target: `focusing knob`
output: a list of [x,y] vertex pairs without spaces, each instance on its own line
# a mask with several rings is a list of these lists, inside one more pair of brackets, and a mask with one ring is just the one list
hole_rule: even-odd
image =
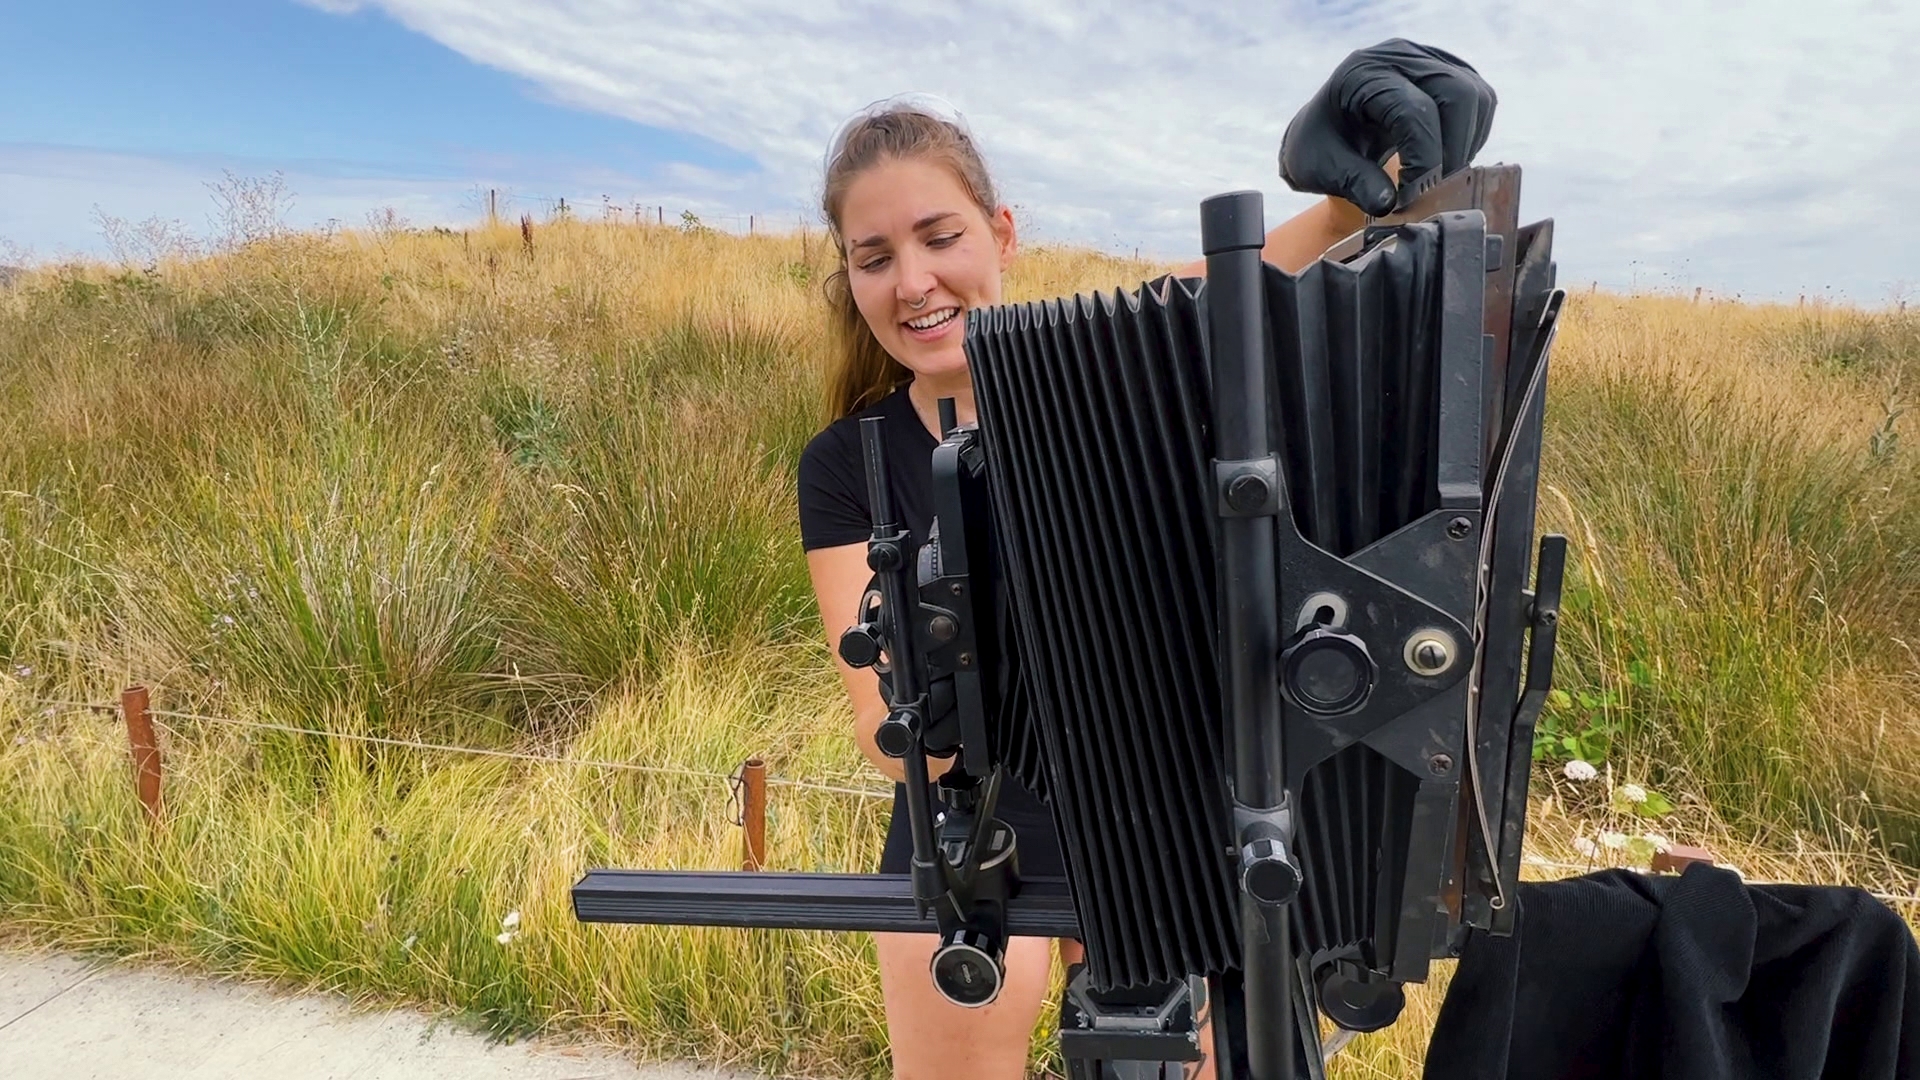
[[1337,715],[1357,709],[1369,696],[1377,676],[1377,669],[1363,641],[1348,633],[1323,625],[1315,625],[1298,636],[1281,654],[1281,682],[1290,699],[1303,709],[1321,715]]
[[932,957],[930,968],[936,988],[946,999],[961,1007],[976,1008],[989,1004],[996,999],[1004,983],[1003,958],[1004,946],[985,930],[961,926],[950,933]]
[[882,752],[893,758],[904,758],[911,750],[913,741],[918,732],[918,722],[915,714],[906,710],[893,710],[881,723],[876,732],[876,744]]
[[1354,1032],[1372,1032],[1387,1027],[1397,1019],[1405,1007],[1405,996],[1400,986],[1384,978],[1355,978],[1333,963],[1316,974],[1317,994],[1322,1011],[1340,1027]]
[[1270,838],[1260,838],[1243,845],[1241,861],[1242,889],[1258,903],[1269,906],[1279,906],[1290,902],[1297,894],[1302,882],[1302,873],[1278,842]]
[[863,668],[871,666],[878,662],[882,651],[882,635],[877,623],[862,622],[845,630],[839,640],[839,652],[842,659],[855,668]]

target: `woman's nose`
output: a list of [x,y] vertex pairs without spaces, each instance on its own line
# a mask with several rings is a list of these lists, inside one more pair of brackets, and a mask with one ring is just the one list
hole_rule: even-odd
[[925,262],[912,257],[903,256],[898,259],[899,272],[897,292],[900,299],[904,301],[916,301],[928,295],[936,285],[936,279],[930,268]]

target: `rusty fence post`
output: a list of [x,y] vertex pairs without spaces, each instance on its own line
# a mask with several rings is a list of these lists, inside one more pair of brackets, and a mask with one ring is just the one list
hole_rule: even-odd
[[161,759],[152,723],[148,689],[143,684],[124,688],[121,698],[121,709],[128,731],[138,796],[151,823],[157,821],[160,813]]
[[756,871],[765,866],[765,850],[766,769],[763,759],[755,757],[746,761],[741,772],[743,793],[741,817],[744,849],[743,870]]

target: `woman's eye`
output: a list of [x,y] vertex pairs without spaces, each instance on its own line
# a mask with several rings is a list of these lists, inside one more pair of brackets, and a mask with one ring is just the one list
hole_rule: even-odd
[[859,264],[859,268],[864,271],[870,272],[876,270],[885,265],[887,258],[886,256],[878,256]]
[[930,246],[939,247],[943,247],[948,246],[957,240],[961,234],[957,232],[954,233],[942,234],[933,238],[929,241]]

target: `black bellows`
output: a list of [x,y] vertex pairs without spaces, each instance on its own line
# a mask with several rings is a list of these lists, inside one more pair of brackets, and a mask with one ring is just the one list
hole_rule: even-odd
[[1023,782],[1048,795],[1062,836],[1092,979],[1101,986],[1136,985],[1224,969],[1236,956],[1234,895],[1213,635],[1214,607],[1211,520],[1206,480],[1208,387],[1204,322],[1192,283],[1166,277],[1132,296],[1080,297],[978,311],[970,316],[967,343],[998,531],[996,541],[1017,617],[1019,662],[1033,707],[1004,715],[1002,727],[1033,726],[1024,738],[1040,750],[1026,759]]
[[[998,759],[1050,802],[1059,826],[1092,982],[1099,987],[1137,986],[1229,970],[1239,959],[1239,885],[1216,635],[1217,588],[1206,289],[1202,280],[1162,277],[1133,291],[1006,305],[970,313],[966,343],[987,467],[1019,687],[994,731]],[[1458,326],[1470,317],[1471,347],[1479,348],[1481,311],[1446,312],[1443,229],[1432,221],[1392,225],[1350,261],[1320,260],[1295,276],[1266,265],[1271,442],[1278,454],[1297,536],[1341,560],[1362,552],[1441,506],[1443,410],[1443,348],[1459,348]],[[1440,786],[1354,735],[1333,737],[1289,713],[1287,754],[1304,886],[1292,913],[1301,957],[1343,956],[1370,970],[1420,978],[1433,938],[1444,862],[1462,862],[1468,824],[1436,823]],[[1483,368],[1491,411],[1452,446],[1486,444],[1487,475],[1521,412],[1532,344],[1515,324],[1514,368]],[[1500,740],[1512,716],[1521,629],[1514,627],[1501,657]],[[1528,473],[1517,572],[1524,578],[1532,523],[1532,473]],[[1510,748],[1503,742],[1484,755],[1506,788]],[[1464,707],[1447,739],[1465,755]],[[1504,862],[1516,857],[1495,838],[1474,837]],[[1415,851],[1422,844],[1446,844],[1448,853]]]

